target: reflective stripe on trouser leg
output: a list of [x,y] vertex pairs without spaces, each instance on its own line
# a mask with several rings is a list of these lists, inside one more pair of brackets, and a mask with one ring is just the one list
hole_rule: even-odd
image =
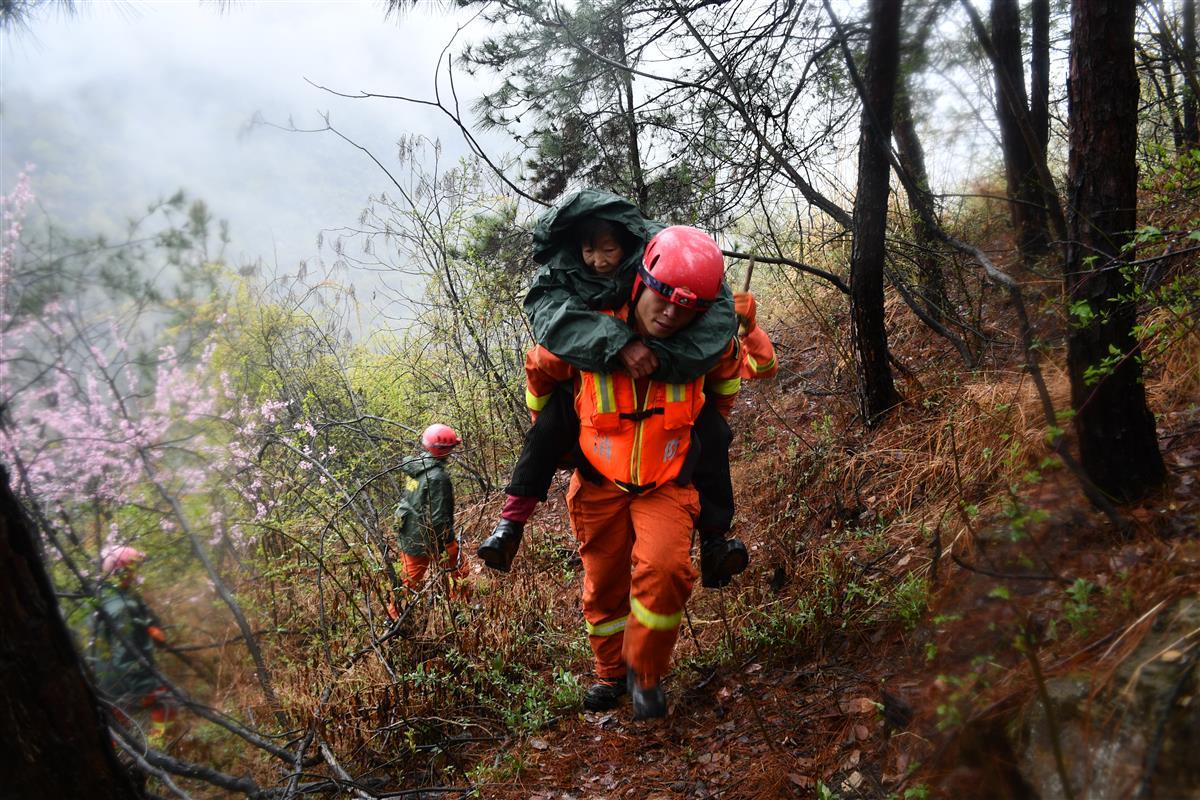
[[586,622],[587,631],[589,636],[602,637],[609,637],[624,632],[626,625],[627,617],[620,618],[597,624]]
[[573,477],[567,497],[568,510],[584,567],[582,602],[584,617],[588,624],[589,641],[594,655],[596,676],[603,680],[620,680],[626,672],[622,653],[626,618],[629,614],[630,570],[632,545],[632,527],[628,507],[631,496],[613,487],[596,485],[580,479],[577,472]]
[[644,688],[654,687],[667,671],[678,633],[682,612],[697,576],[692,563],[690,548],[693,522],[698,512],[698,496],[693,488],[667,484],[651,492],[632,498],[630,511],[636,537],[632,548],[631,612],[624,639],[623,656]]
[[162,750],[168,742],[172,731],[173,724],[178,714],[178,710],[165,688],[160,687],[151,691],[142,700],[143,706],[150,711],[150,723],[147,740],[151,747]]

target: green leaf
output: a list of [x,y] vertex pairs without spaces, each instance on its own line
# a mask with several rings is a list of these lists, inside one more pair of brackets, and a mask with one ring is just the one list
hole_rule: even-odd
[[1087,300],[1077,300],[1072,303],[1069,308],[1069,312],[1075,325],[1079,327],[1083,327],[1089,324],[1095,319],[1096,315],[1089,301]]

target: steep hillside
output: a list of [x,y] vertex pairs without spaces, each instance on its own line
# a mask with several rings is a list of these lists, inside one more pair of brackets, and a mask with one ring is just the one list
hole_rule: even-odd
[[[737,532],[754,551],[750,570],[725,591],[700,590],[693,596],[670,683],[672,715],[663,723],[633,723],[628,707],[601,714],[563,712],[546,730],[470,750],[484,797],[1020,797],[1058,787],[1053,759],[1038,759],[1027,727],[1042,706],[1039,693],[1062,675],[1092,676],[1085,695],[1099,699],[1154,625],[1169,625],[1178,601],[1200,590],[1200,501],[1196,481],[1200,450],[1200,412],[1195,401],[1198,342],[1194,331],[1154,364],[1148,384],[1172,478],[1167,491],[1121,513],[1132,524],[1121,532],[1087,502],[1076,481],[1046,447],[1047,424],[1011,333],[1011,309],[989,297],[981,317],[991,339],[986,367],[965,373],[955,351],[923,328],[893,299],[891,339],[904,383],[905,404],[879,430],[865,431],[855,418],[851,376],[841,369],[841,343],[824,331],[845,330],[834,297],[799,304],[777,301],[768,328],[779,345],[781,371],[774,385],[749,385],[734,414]],[[1059,409],[1068,406],[1061,348],[1052,345],[1042,353],[1051,395]],[[1080,790],[1095,754],[1084,740],[1065,743],[1063,757]],[[537,518],[536,533],[569,548],[564,514],[558,504]],[[512,579],[491,579],[493,592],[505,593],[545,578],[544,566],[527,561]],[[579,600],[569,561],[553,606],[572,610]],[[1050,342],[1061,341],[1061,323],[1044,317],[1039,332]],[[1183,652],[1191,652],[1196,630],[1184,631]],[[1124,756],[1134,764],[1147,755],[1144,747]],[[576,650],[570,660],[574,669],[587,666]]]

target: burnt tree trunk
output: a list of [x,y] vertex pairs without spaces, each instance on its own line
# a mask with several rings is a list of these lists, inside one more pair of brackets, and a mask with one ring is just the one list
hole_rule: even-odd
[[937,209],[931,193],[924,151],[913,117],[911,87],[914,82],[911,77],[927,62],[926,43],[944,7],[944,2],[935,2],[928,8],[912,37],[902,44],[901,75],[897,80],[893,113],[893,131],[899,164],[912,180],[905,183],[909,209],[912,216],[911,228],[920,285],[926,311],[935,322],[943,322],[948,305],[943,274],[938,256],[940,244],[931,228],[937,219]]
[[136,800],[143,797],[116,758],[95,697],[84,676],[80,659],[59,611],[53,588],[40,560],[32,532],[8,482],[8,473],[0,466],[0,609],[0,674],[5,682],[0,695],[0,732],[5,744],[0,750],[0,793],[6,799],[85,798],[92,800]]
[[1183,142],[1185,146],[1192,147],[1200,146],[1200,120],[1197,113],[1197,100],[1195,88],[1198,77],[1197,68],[1195,0],[1184,0],[1181,11],[1182,39],[1181,47],[1182,51],[1181,66],[1184,73],[1183,94]]
[[[1070,145],[1068,183],[1068,256],[1064,275],[1069,304],[1086,302],[1094,313],[1086,324],[1072,326],[1068,335],[1068,366],[1082,466],[1098,487],[1122,502],[1140,497],[1164,481],[1165,469],[1158,447],[1154,416],[1148,409],[1135,335],[1136,305],[1127,299],[1132,284],[1122,268],[1123,249],[1136,222],[1138,81],[1134,58],[1134,28],[1136,5],[1125,0],[1073,0],[1069,92]],[[1099,381],[1087,375],[1089,368],[1100,371]]]
[[1184,138],[1183,127],[1179,111],[1179,105],[1174,83],[1175,78],[1172,69],[1172,60],[1168,54],[1169,50],[1166,45],[1166,37],[1160,37],[1160,47],[1163,54],[1158,63],[1162,73],[1162,89],[1159,94],[1165,104],[1166,112],[1170,119],[1173,144],[1177,153],[1182,152]]
[[899,402],[889,365],[884,313],[883,277],[890,166],[889,156],[893,108],[899,61],[900,0],[871,0],[869,14],[870,26],[864,82],[863,109],[861,119],[857,190],[853,216],[853,238],[851,260],[851,314],[853,345],[856,352],[860,409],[867,426],[875,425],[885,413]]
[[918,191],[908,191],[908,202],[912,218],[911,226],[921,289],[927,313],[938,322],[942,322],[947,302],[943,277],[937,254],[939,244],[925,220],[936,220],[936,212],[930,191],[924,153],[913,119],[910,98],[906,87],[902,85],[897,89],[893,113],[894,129],[898,160],[906,172],[911,176]]
[[1030,6],[1031,20],[1030,99],[1030,113],[1032,126],[1043,156],[1047,150],[1049,139],[1050,41],[1050,0],[1031,0]]
[[1040,255],[1048,250],[1047,218],[1035,159],[1043,158],[1042,154],[1032,152],[1021,128],[1021,116],[1030,113],[1025,88],[1019,7],[1016,0],[991,0],[991,40],[995,50],[994,59],[997,121],[1000,129],[1011,215],[1021,253],[1025,256]]

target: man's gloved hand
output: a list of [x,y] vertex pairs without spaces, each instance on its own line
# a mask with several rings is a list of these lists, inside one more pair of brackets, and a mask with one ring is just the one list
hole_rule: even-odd
[[648,346],[639,340],[634,340],[622,348],[618,354],[623,365],[633,379],[646,378],[658,368],[658,359]]
[[752,292],[734,292],[733,296],[734,298],[735,312],[738,317],[744,324],[746,332],[753,330],[756,325],[756,301]]

